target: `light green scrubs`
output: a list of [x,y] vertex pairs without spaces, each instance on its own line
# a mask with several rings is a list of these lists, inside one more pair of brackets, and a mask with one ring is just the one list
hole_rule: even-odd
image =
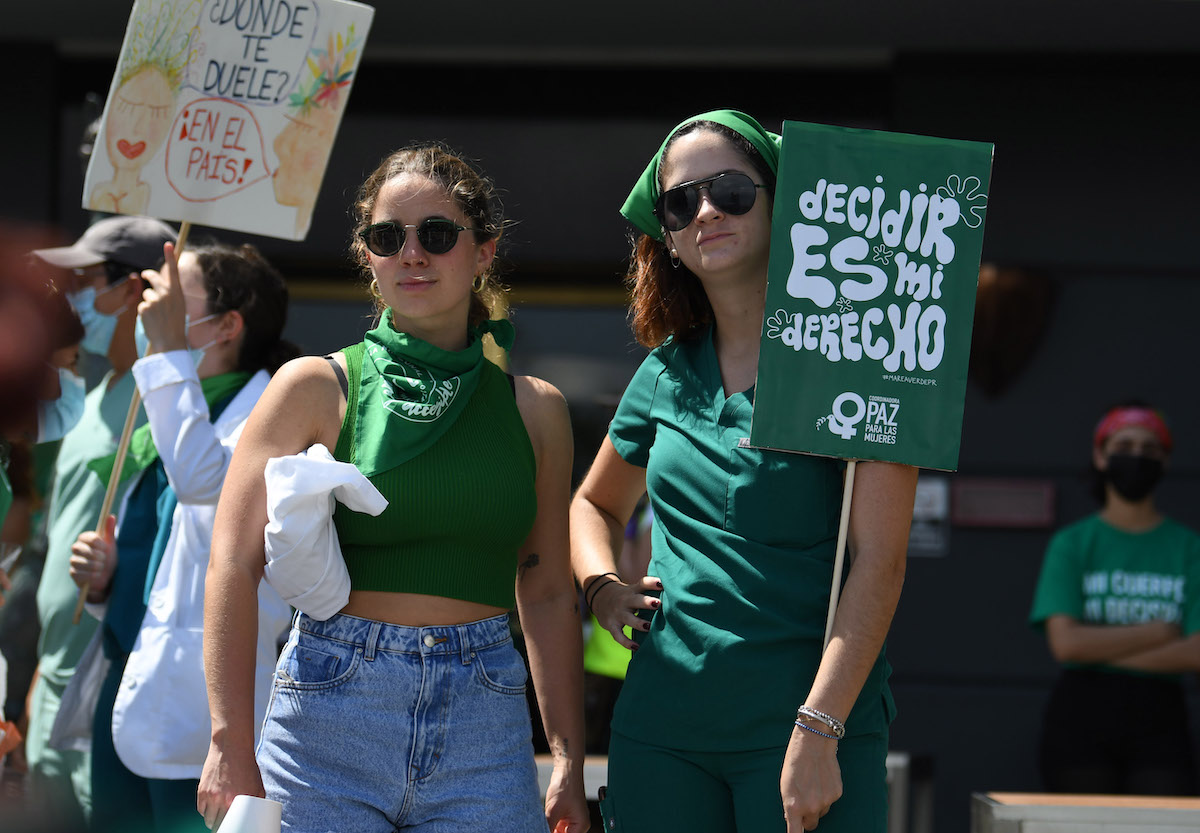
[[[90,461],[115,451],[135,388],[133,373],[124,373],[109,390],[110,373],[87,395],[82,420],[64,437],[56,463],[54,487],[51,494],[46,561],[37,593],[38,616],[41,628],[38,650],[40,676],[33,695],[26,748],[36,800],[70,819],[90,811],[90,766],[88,753],[52,749],[47,745],[61,697],[98,622],[85,612],[78,626],[72,623],[78,589],[69,576],[70,547],[81,532],[95,529],[107,484],[85,466]],[[115,514],[125,487],[119,488],[113,510]],[[145,422],[144,411],[139,411],[137,425]]]

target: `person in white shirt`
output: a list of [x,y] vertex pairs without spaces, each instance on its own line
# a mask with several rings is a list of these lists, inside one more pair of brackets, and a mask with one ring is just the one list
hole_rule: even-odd
[[[100,620],[104,654],[112,663],[99,695],[93,726],[92,830],[204,828],[195,813],[196,787],[208,746],[210,726],[201,652],[204,583],[216,507],[232,452],[251,409],[266,386],[271,372],[296,351],[280,338],[286,318],[287,290],[281,277],[253,247],[206,246],[177,255],[167,243],[163,271],[142,273],[149,286],[139,307],[139,359],[132,369],[148,415],[148,428],[134,436],[122,475],[138,472],[120,511],[120,524],[111,518],[103,534],[84,532],[73,547],[71,578],[89,590],[88,601]],[[260,613],[257,643],[256,707],[264,713],[280,635],[287,626],[290,609],[265,582],[258,589]]]

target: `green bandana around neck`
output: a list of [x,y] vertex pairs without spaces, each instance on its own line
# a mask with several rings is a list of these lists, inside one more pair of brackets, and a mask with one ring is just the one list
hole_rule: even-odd
[[706,112],[689,118],[677,125],[668,133],[666,138],[639,178],[620,210],[621,214],[638,229],[655,239],[664,240],[661,224],[654,212],[655,204],[660,196],[659,183],[659,169],[665,149],[673,136],[682,128],[696,121],[709,121],[728,127],[747,139],[763,158],[773,173],[777,174],[782,137],[764,129],[759,122],[747,114],[737,110],[724,109]]
[[511,349],[515,333],[513,326],[507,319],[490,320],[470,330],[468,346],[460,351],[447,351],[393,327],[391,309],[385,309],[378,326],[366,333],[359,394],[354,464],[368,477],[396,467],[413,458],[432,445],[451,427],[468,403],[478,384],[485,361],[482,340],[484,334],[491,333],[497,344],[506,351]]
[[[134,430],[131,435],[119,482],[123,483],[153,464],[159,457],[150,429],[147,423]],[[252,374],[244,371],[236,371],[200,379],[202,393],[210,411],[210,420],[217,417],[212,413],[215,404],[239,391],[249,380]],[[89,461],[87,467],[98,475],[105,484],[109,481],[116,461],[116,452]]]

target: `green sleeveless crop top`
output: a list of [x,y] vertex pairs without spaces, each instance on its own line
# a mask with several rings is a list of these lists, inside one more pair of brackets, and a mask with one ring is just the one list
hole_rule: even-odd
[[[390,503],[380,516],[372,517],[336,504],[334,522],[354,590],[405,592],[441,596],[511,609],[515,606],[515,583],[519,552],[536,518],[536,465],[532,446],[514,398],[509,377],[491,362],[485,361],[480,380],[470,402],[455,422],[433,446],[397,467],[369,478]],[[364,344],[344,348],[348,380],[347,409],[333,457],[354,464],[358,395]]]

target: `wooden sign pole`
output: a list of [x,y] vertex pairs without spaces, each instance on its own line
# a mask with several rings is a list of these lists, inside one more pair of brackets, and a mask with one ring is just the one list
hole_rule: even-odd
[[823,647],[827,648],[832,635],[833,624],[839,599],[841,580],[844,564],[848,533],[848,526],[857,460],[849,460],[847,466],[845,480],[832,582]]

